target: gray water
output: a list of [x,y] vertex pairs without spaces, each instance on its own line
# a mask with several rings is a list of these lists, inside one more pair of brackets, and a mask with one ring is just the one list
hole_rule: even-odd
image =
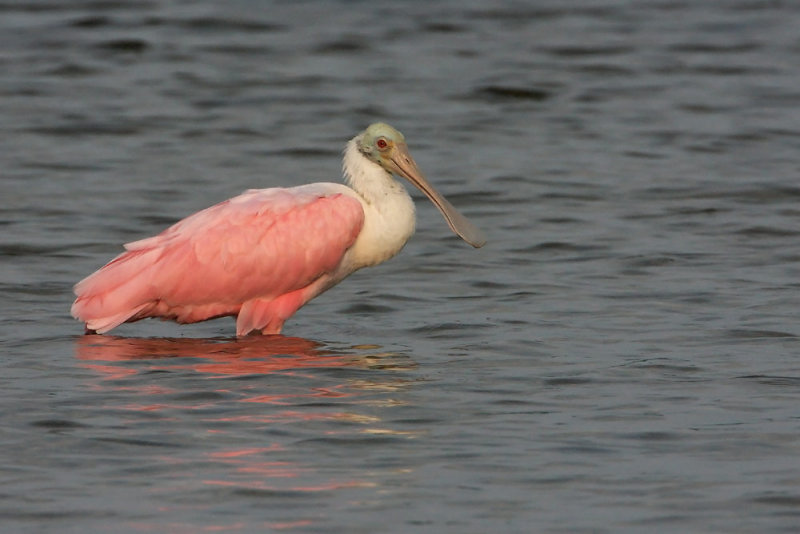
[[[0,299],[0,522],[3,532],[284,532],[355,533],[796,532],[800,523],[800,228],[800,3],[753,0],[719,1],[342,2],[9,0],[0,2]],[[431,203],[418,199],[418,232],[397,259],[357,273],[298,312],[279,337],[236,340],[231,318],[186,327],[152,320],[120,327],[112,336],[82,336],[82,326],[70,318],[71,285],[121,251],[120,244],[152,235],[182,217],[249,188],[338,180],[343,143],[376,119],[401,129],[424,173],[490,237],[486,247],[475,251],[452,234]]]

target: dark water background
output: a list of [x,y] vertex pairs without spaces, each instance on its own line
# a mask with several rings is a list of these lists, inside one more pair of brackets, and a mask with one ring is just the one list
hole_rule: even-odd
[[[796,532],[800,523],[800,205],[800,3],[787,1],[543,1],[349,2],[0,0],[0,515],[3,532],[318,532],[322,533],[489,532]],[[152,321],[123,326],[112,336],[86,336],[68,315],[72,284],[118,253],[121,243],[152,235],[187,214],[250,188],[337,180],[344,141],[377,119],[403,130],[422,170],[490,237],[487,247],[475,251],[453,236],[430,203],[420,201],[418,233],[397,259],[355,275],[299,312],[278,338],[234,340],[231,319],[184,327]]]

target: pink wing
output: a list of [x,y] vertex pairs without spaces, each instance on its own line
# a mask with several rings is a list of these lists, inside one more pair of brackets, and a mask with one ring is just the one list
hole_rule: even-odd
[[237,322],[237,335],[265,327],[270,321],[270,314],[281,314],[271,329],[279,331],[283,321],[305,302],[326,288],[322,279],[335,270],[362,229],[364,216],[360,201],[341,192],[344,186],[336,184],[314,184],[288,189],[251,190],[186,218],[156,236],[127,244],[126,251],[75,286],[76,300],[72,307],[72,315],[86,322],[87,328],[103,333],[124,322],[149,317],[171,318],[184,323],[195,322],[219,316],[242,314]]

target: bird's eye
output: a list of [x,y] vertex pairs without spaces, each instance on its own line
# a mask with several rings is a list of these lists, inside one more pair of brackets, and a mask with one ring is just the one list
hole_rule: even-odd
[[381,150],[385,150],[388,146],[388,142],[383,138],[379,138],[376,142],[376,146]]

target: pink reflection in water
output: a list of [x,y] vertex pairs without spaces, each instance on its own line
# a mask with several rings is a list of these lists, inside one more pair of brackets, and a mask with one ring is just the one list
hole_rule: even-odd
[[[281,336],[255,336],[232,340],[184,338],[129,338],[110,336],[89,335],[78,338],[76,342],[76,355],[79,360],[97,362],[118,362],[138,360],[159,360],[143,370],[190,369],[204,374],[223,375],[264,374],[308,368],[340,367],[357,364],[355,356],[338,354],[322,348],[322,344],[307,339]],[[86,364],[86,367],[96,370],[110,379],[124,378],[142,371],[126,367],[103,364]],[[204,360],[189,364],[169,361],[178,358],[190,358]]]
[[[350,399],[338,407],[337,399],[357,396],[365,392],[394,391],[408,386],[408,382],[377,371],[375,383],[360,377],[338,384],[334,374],[317,375],[310,370],[343,367],[370,368],[376,364],[393,366],[379,369],[413,366],[404,355],[366,351],[381,348],[373,345],[353,347],[352,352],[334,351],[315,341],[281,336],[257,336],[240,339],[134,338],[90,335],[77,338],[75,346],[77,360],[102,377],[89,387],[113,392],[121,402],[116,409],[126,412],[162,412],[165,419],[204,425],[207,432],[220,436],[246,427],[248,436],[259,426],[301,427],[305,430],[319,424],[319,435],[362,433],[381,421],[372,413],[361,413],[360,404]],[[245,445],[230,445],[231,440],[209,441],[198,450],[184,450],[178,455],[159,458],[169,467],[200,461],[204,469],[180,483],[199,484],[208,488],[230,488],[234,499],[242,492],[314,493],[373,487],[375,483],[355,477],[333,477],[316,467],[313,458],[300,458],[299,462],[288,461],[291,442],[250,442]],[[177,532],[252,531],[253,527],[269,531],[302,529],[316,523],[318,519],[299,513],[259,524],[235,522],[203,525],[139,523],[132,526],[143,531]],[[199,382],[181,380],[187,371],[202,374],[211,379],[203,384],[224,396],[191,398]],[[225,378],[241,375],[267,375],[276,373],[294,379],[285,389],[272,377],[267,381],[230,381]],[[160,380],[156,386],[145,373],[155,371],[180,371],[175,380]],[[201,411],[218,403],[227,404],[222,414]],[[334,403],[308,403],[309,398],[323,399]],[[130,419],[146,426],[153,419]],[[231,407],[231,401],[241,403],[242,410]],[[188,392],[179,390],[183,384],[190,384]],[[116,408],[106,403],[105,409]]]

